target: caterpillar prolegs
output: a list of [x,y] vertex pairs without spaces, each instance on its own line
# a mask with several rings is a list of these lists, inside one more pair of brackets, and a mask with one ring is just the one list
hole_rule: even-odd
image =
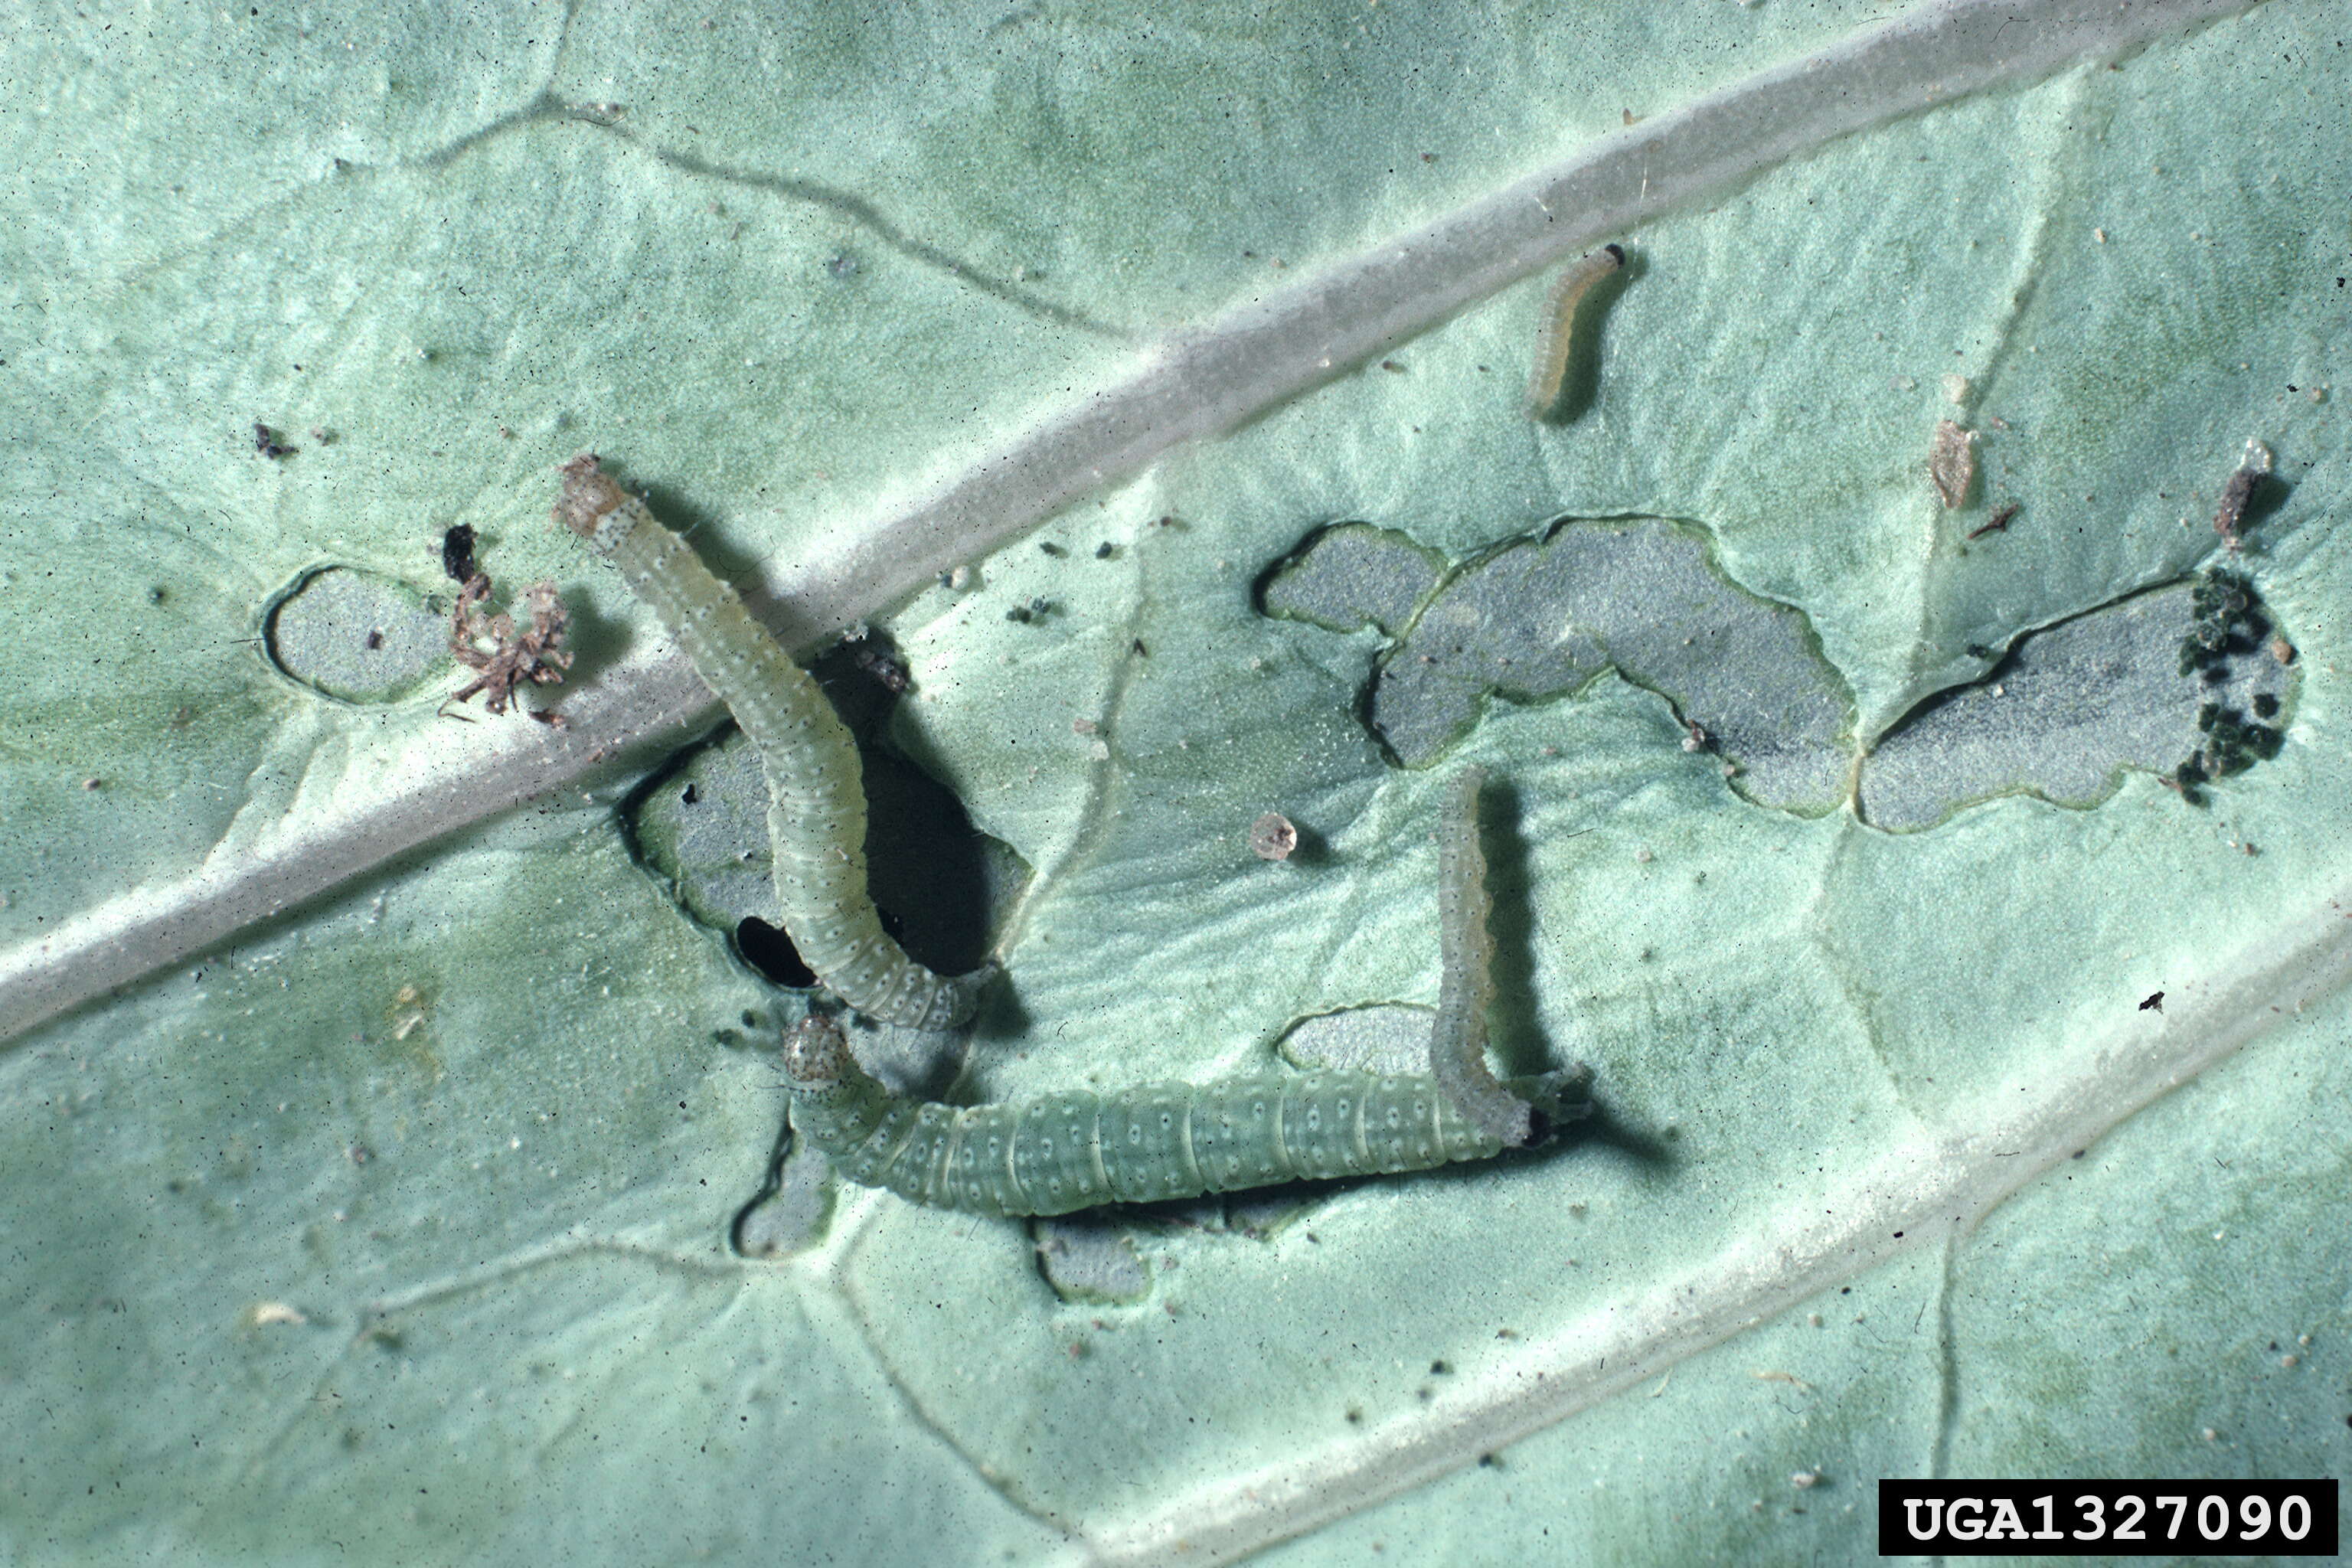
[[760,752],[772,801],[769,817],[775,888],[783,923],[803,960],[828,989],[856,1010],[877,1020],[927,1029],[948,1028],[969,1016],[980,990],[997,972],[993,963],[955,978],[938,975],[908,957],[882,929],[867,890],[864,845],[867,821],[859,760],[852,738],[814,681],[747,612],[736,593],[709,572],[688,545],[601,470],[595,455],[583,453],[562,467],[563,490],[554,516],[618,567],[629,587],[649,605]]
[[793,1099],[793,1123],[852,1182],[886,1187],[919,1203],[996,1215],[1054,1215],[1106,1203],[1160,1201],[1306,1179],[1405,1172],[1486,1158],[1532,1139],[1540,1124],[1581,1114],[1581,1069],[1505,1085],[1484,1062],[1490,945],[1475,804],[1485,775],[1470,768],[1450,785],[1440,839],[1441,1000],[1432,1036],[1430,1075],[1387,1075],[1350,1070],[1252,1074],[1206,1086],[1164,1081],[1111,1094],[1071,1091],[1026,1103],[957,1108],[892,1093],[858,1067],[836,1022],[814,1015],[787,1033],[783,1062]]
[[[1432,1077],[1343,1070],[1250,1074],[1207,1086],[1162,1081],[1109,1094],[1068,1091],[1024,1102],[958,1108],[893,1093],[857,1066],[835,1020],[814,1014],[787,1033],[784,1061],[793,1098],[793,1128],[828,1155],[838,1173],[861,1184],[886,1187],[917,1203],[996,1216],[1061,1214],[1102,1204],[1155,1202],[1300,1180],[1413,1171],[1495,1156],[1507,1145],[1461,1116]],[[1525,1081],[1538,1110],[1555,1119],[1580,1114],[1580,1069]]]

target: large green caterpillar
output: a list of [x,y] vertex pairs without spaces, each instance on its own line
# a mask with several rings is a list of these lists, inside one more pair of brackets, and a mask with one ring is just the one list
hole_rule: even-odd
[[[1460,1115],[1433,1078],[1339,1069],[1246,1075],[1205,1086],[1161,1081],[1108,1094],[1065,1091],[1025,1102],[960,1108],[891,1092],[858,1066],[836,1021],[814,1014],[786,1036],[784,1063],[793,1098],[793,1126],[829,1156],[837,1173],[860,1184],[886,1187],[917,1203],[996,1216],[1061,1214],[1102,1204],[1162,1201],[1299,1180],[1404,1172],[1492,1157],[1507,1145]],[[1573,1070],[1526,1081],[1536,1109],[1551,1120],[1582,1114],[1573,1097],[1584,1075]]]
[[878,1020],[926,1029],[950,1028],[970,1016],[979,991],[997,972],[992,963],[962,976],[942,977],[914,962],[884,932],[867,890],[865,843],[867,818],[859,760],[852,739],[818,686],[748,613],[735,592],[711,574],[687,543],[601,470],[595,455],[583,453],[562,467],[563,490],[554,516],[619,568],[628,586],[649,605],[760,752],[771,797],[769,818],[775,889],[783,923],[802,958],[827,988],[856,1010]]
[[1024,1103],[958,1108],[893,1093],[857,1065],[836,1022],[814,1014],[787,1032],[784,1055],[795,1130],[826,1153],[841,1174],[861,1184],[884,1186],[919,1203],[996,1215],[1054,1215],[1106,1203],[1161,1201],[1290,1181],[1410,1171],[1489,1157],[1530,1140],[1547,1121],[1580,1114],[1581,1069],[1524,1080],[1517,1089],[1496,1079],[1484,1059],[1490,945],[1475,805],[1484,773],[1470,768],[1450,785],[1440,840],[1441,1002],[1432,1035],[1430,1075],[1387,1075],[1350,1070],[1252,1074],[1205,1086],[1160,1081],[1110,1094],[1069,1091]]

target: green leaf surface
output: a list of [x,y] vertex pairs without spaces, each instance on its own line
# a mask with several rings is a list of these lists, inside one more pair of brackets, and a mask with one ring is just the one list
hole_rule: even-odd
[[[2352,161],[2344,16],[2323,0],[1647,5],[1580,9],[924,7],[759,16],[638,5],[119,17],[50,8],[0,44],[0,1553],[25,1562],[804,1561],[1149,1562],[1847,1560],[1874,1552],[1881,1475],[2319,1476],[2352,1470],[2347,748],[2343,171]],[[1601,1114],[1549,1149],[1437,1173],[1031,1225],[924,1211],[786,1157],[774,1039],[803,1005],[730,946],[766,855],[735,748],[649,616],[547,518],[558,461],[597,448],[801,649],[868,620],[912,684],[860,719],[877,752],[877,891],[919,947],[985,926],[1008,974],[963,1036],[859,1035],[884,1077],[971,1101],[1258,1069],[1410,1037],[1438,988],[1433,826],[1455,766],[1490,771],[1501,1067],[1591,1066]],[[519,699],[564,728],[453,706],[442,539],[466,524],[503,607],[551,579],[572,613],[573,668]],[[1522,409],[1547,268],[1609,238],[1631,259],[1585,321],[1591,398],[1558,426]],[[2212,682],[2169,662],[2188,584],[2214,564],[2246,574],[2268,624]],[[2216,733],[2204,702],[2277,731],[2193,804],[2158,773]],[[1425,750],[1401,759],[1379,703],[1418,680],[1449,693]],[[2232,553],[2211,523],[2251,439],[2273,461]],[[1973,435],[1974,486],[1948,510],[1927,474],[1939,421]],[[1607,566],[1504,594],[1506,569],[1569,537]],[[1381,543],[1358,579],[1300,597],[1317,539]],[[1804,790],[1764,790],[1757,758],[1803,753]],[[1265,811],[1299,829],[1287,860],[1250,850]]]

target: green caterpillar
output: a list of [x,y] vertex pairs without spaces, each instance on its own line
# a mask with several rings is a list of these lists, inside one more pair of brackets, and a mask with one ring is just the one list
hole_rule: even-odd
[[596,456],[584,452],[562,467],[563,489],[554,517],[618,567],[629,587],[649,605],[760,752],[772,801],[769,817],[775,888],[782,921],[802,958],[829,990],[856,1010],[877,1020],[924,1029],[950,1028],[970,1016],[980,991],[998,971],[992,963],[961,976],[940,976],[914,962],[884,932],[867,890],[865,843],[867,821],[860,763],[852,738],[816,684],[748,613],[735,592],[711,574],[686,542],[601,471]]
[[1440,834],[1441,1000],[1432,1035],[1430,1075],[1386,1075],[1349,1070],[1253,1074],[1205,1086],[1163,1081],[1110,1094],[1071,1091],[1024,1103],[958,1108],[892,1093],[860,1068],[834,1020],[814,1015],[787,1033],[784,1058],[795,1129],[826,1153],[839,1173],[861,1184],[885,1186],[918,1203],[1001,1216],[1058,1214],[1106,1203],[1155,1202],[1305,1179],[1404,1172],[1486,1158],[1530,1141],[1549,1122],[1581,1114],[1582,1069],[1544,1075],[1514,1087],[1497,1080],[1484,1061],[1490,946],[1475,802],[1485,775],[1474,767],[1452,782]]
[[1486,780],[1483,769],[1470,766],[1451,782],[1438,835],[1441,985],[1438,1007],[1431,1036],[1431,1074],[1456,1112],[1503,1147],[1528,1142],[1532,1130],[1530,1105],[1497,1079],[1486,1061],[1486,1016],[1492,1000],[1490,916],[1492,901],[1485,885],[1486,862],[1478,831],[1477,797]]
[[[1504,1085],[1484,1062],[1490,945],[1475,804],[1485,775],[1471,768],[1453,783],[1440,838],[1441,994],[1428,1076],[1336,1070],[1249,1075],[1206,1087],[1164,1081],[1110,1095],[1067,1092],[1024,1104],[957,1108],[891,1093],[856,1064],[835,1020],[814,1014],[788,1034],[784,1056],[797,1128],[856,1183],[887,1187],[919,1203],[996,1215],[1054,1215],[1108,1203],[1160,1201],[1297,1180],[1402,1172],[1489,1157],[1538,1135],[1546,1121],[1584,1114],[1582,1068]],[[555,517],[622,570],[760,750],[772,797],[770,822],[779,905],[800,953],[828,987],[856,1010],[886,1022],[938,1029],[963,1021],[996,966],[944,978],[910,961],[882,931],[866,888],[864,797],[856,747],[820,690],[679,539],[583,454],[567,464]]]
[[[787,1033],[784,1056],[795,1131],[827,1153],[838,1173],[860,1184],[885,1187],[919,1204],[995,1216],[1061,1214],[1102,1204],[1158,1202],[1299,1180],[1406,1172],[1493,1157],[1507,1145],[1456,1112],[1433,1078],[1345,1070],[1252,1074],[1205,1086],[1163,1081],[1108,1094],[1066,1091],[1024,1103],[958,1108],[893,1093],[857,1066],[836,1021],[814,1014]],[[1579,1069],[1525,1081],[1538,1111],[1561,1121],[1584,1112],[1572,1100],[1586,1076]]]

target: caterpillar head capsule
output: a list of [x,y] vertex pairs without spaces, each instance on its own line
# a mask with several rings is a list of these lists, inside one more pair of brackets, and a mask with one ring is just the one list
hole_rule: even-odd
[[1592,1115],[1597,1110],[1591,1091],[1592,1069],[1579,1062],[1568,1068],[1510,1080],[1508,1088],[1527,1100],[1530,1113],[1528,1135],[1521,1147],[1535,1147],[1546,1143],[1560,1134],[1567,1125]]
[[605,549],[597,537],[604,518],[632,499],[616,482],[602,471],[597,454],[583,451],[560,468],[563,489],[552,512],[556,521],[592,543]]
[[838,1082],[853,1064],[845,1036],[837,1022],[825,1015],[811,1014],[785,1034],[782,1060],[785,1072],[794,1086],[821,1090]]

